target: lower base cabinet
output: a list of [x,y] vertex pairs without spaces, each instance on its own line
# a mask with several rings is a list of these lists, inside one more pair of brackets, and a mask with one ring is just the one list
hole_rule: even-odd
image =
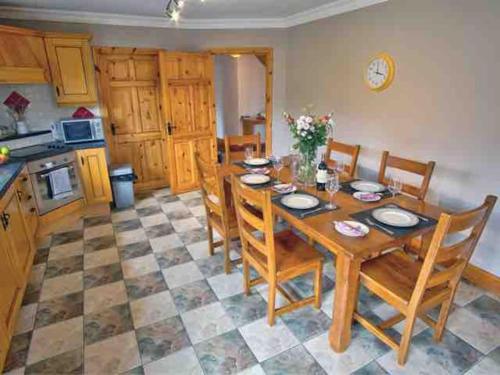
[[86,204],[91,205],[101,203],[108,203],[112,201],[112,195],[108,169],[107,164],[105,150],[104,148],[96,148],[92,149],[79,150],[76,152],[77,160],[79,165],[80,175],[85,196]]

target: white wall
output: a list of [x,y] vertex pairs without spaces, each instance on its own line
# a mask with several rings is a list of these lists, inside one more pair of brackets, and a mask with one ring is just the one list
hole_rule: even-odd
[[[359,162],[363,176],[374,176],[383,150],[389,150],[398,155],[419,160],[435,160],[437,165],[431,182],[429,200],[454,211],[480,205],[487,194],[500,195],[500,109],[499,98],[500,76],[497,72],[500,59],[500,1],[482,0],[467,1],[463,0],[395,0],[331,18],[296,27],[290,30],[287,60],[287,108],[297,113],[306,103],[315,103],[317,112],[321,113],[334,109],[338,126],[334,133],[340,140],[363,145]],[[496,208],[473,258],[473,263],[500,276],[500,203]],[[369,59],[383,50],[394,56],[396,64],[396,75],[393,85],[381,94],[372,92],[364,85],[363,74]]]
[[231,56],[223,55],[215,56],[215,86],[216,104],[217,126],[217,136],[222,138],[226,135],[236,135],[240,134],[239,105],[238,78],[238,61]]

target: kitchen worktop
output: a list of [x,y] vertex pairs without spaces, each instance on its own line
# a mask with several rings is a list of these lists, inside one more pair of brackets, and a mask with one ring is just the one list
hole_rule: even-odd
[[67,147],[59,149],[50,149],[45,153],[37,154],[35,159],[31,156],[19,157],[11,157],[9,161],[5,164],[0,165],[0,200],[28,161],[34,160],[51,156],[70,151],[95,148],[100,148],[105,147],[105,141],[97,141],[95,142],[87,142],[83,143],[66,145]]

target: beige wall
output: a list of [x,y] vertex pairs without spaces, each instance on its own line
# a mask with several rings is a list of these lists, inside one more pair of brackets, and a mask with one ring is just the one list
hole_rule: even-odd
[[217,137],[222,138],[226,135],[236,135],[240,134],[239,105],[238,70],[238,61],[229,55],[217,55],[214,60],[215,68],[215,90],[216,102],[217,124]]
[[[399,155],[422,160],[436,160],[437,166],[431,185],[430,199],[446,207],[457,209],[478,205],[487,193],[500,195],[500,105],[499,98],[500,76],[498,72],[500,65],[500,0],[392,0],[385,3],[335,17],[296,27],[289,31],[289,48],[287,58],[287,108],[296,112],[305,104],[314,103],[319,113],[334,109],[338,125],[335,134],[342,141],[362,144],[360,162],[362,176],[373,176],[384,149]],[[383,93],[370,93],[363,81],[363,73],[369,59],[379,51],[387,51],[395,58],[397,70],[394,84]],[[473,260],[475,264],[500,276],[500,203],[496,209]]]

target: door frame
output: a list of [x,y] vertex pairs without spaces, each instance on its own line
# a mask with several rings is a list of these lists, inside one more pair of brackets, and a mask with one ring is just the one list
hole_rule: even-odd
[[222,47],[218,48],[212,48],[208,50],[212,55],[254,55],[265,64],[266,73],[265,103],[266,121],[265,127],[266,129],[266,155],[272,155],[272,128],[273,118],[272,120],[273,112],[273,65],[274,61],[273,54],[273,48],[269,47]]

